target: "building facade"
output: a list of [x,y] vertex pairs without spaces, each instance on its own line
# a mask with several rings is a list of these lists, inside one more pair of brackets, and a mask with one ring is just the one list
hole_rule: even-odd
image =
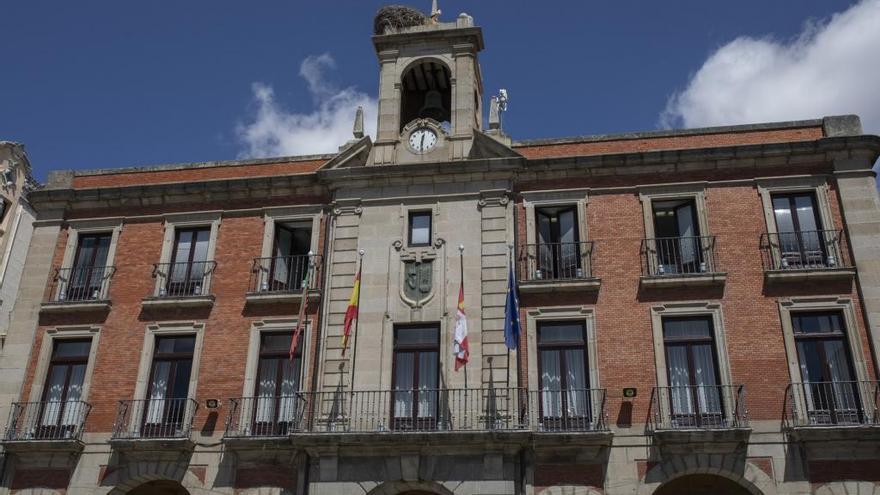
[[[483,48],[482,31],[466,13],[449,22],[396,8],[379,11],[374,39],[380,72],[378,131],[375,140],[363,134],[362,117],[356,118],[353,138],[332,155],[54,173],[30,199],[38,214],[8,338],[31,342],[20,392],[11,405],[3,443],[8,456],[1,489],[10,493],[595,494],[707,493],[798,494],[880,493],[880,393],[876,353],[880,340],[880,205],[871,167],[880,153],[880,137],[863,134],[856,116],[768,124],[514,142],[500,128],[496,98],[484,127],[479,53]],[[456,371],[452,341],[460,289],[467,316],[470,361]],[[509,285],[518,294],[520,334],[513,351],[504,341]],[[359,310],[346,345],[346,319],[353,302]]]

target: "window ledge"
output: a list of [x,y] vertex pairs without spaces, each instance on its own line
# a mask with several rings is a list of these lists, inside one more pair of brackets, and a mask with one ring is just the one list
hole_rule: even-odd
[[157,297],[148,297],[143,299],[142,304],[144,308],[160,309],[171,308],[184,308],[207,307],[212,307],[215,299],[213,295],[203,295],[205,296]]
[[68,301],[60,301],[46,302],[42,303],[40,312],[49,314],[75,312],[102,311],[109,311],[112,303],[108,300],[89,300],[87,301],[78,301],[74,302]]
[[[245,298],[246,302],[250,304],[263,304],[286,303],[293,303],[301,301],[303,297],[302,291],[280,291],[270,292],[250,292],[246,293]],[[321,295],[319,290],[315,289],[310,289],[307,298],[310,301],[319,300]]]
[[520,293],[549,293],[562,292],[585,291],[598,291],[601,284],[601,279],[593,277],[588,278],[572,279],[533,280],[525,281],[519,280],[518,285]]
[[658,289],[662,288],[683,287],[722,286],[726,283],[727,273],[721,272],[714,272],[712,273],[678,274],[643,276],[640,277],[640,287],[645,288]]
[[0,441],[0,445],[4,447],[5,452],[21,454],[43,452],[65,452],[74,453],[81,452],[84,447],[84,443],[79,439],[28,439],[6,440]]
[[800,282],[809,281],[844,281],[853,279],[856,272],[855,268],[849,267],[841,268],[792,269],[778,270],[765,270],[764,274],[766,282],[775,283]]

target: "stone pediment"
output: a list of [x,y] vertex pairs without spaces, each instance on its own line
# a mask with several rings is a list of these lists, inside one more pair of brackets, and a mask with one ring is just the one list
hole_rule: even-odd
[[473,142],[468,159],[507,158],[523,158],[523,156],[505,144],[481,131],[474,129]]
[[358,167],[366,165],[368,159],[372,148],[372,142],[370,136],[365,136],[359,139],[354,140],[345,145],[339,153],[320,168],[325,170],[329,169]]

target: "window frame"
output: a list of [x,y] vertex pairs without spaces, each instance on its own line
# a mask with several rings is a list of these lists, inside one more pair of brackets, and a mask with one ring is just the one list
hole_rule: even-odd
[[763,207],[765,219],[766,232],[771,235],[778,233],[772,199],[773,195],[783,194],[812,193],[816,201],[818,219],[823,229],[828,230],[837,230],[833,217],[829,197],[829,185],[826,177],[820,176],[812,176],[810,177],[775,178],[759,178],[755,180],[756,185]]
[[[689,380],[688,387],[695,389],[699,386],[695,381],[696,375],[694,349],[695,345],[710,345],[713,369],[715,377],[715,386],[722,387],[720,363],[718,352],[718,347],[715,341],[717,333],[714,328],[714,319],[709,313],[700,315],[666,315],[661,317],[661,325],[663,325],[663,338],[664,358],[666,363],[667,385],[670,391],[672,386],[668,383],[669,369],[669,347],[685,347]],[[708,322],[710,333],[708,337],[685,337],[671,338],[666,336],[665,327],[666,322],[673,319],[682,320],[703,320]],[[700,422],[705,420],[710,411],[703,411],[700,406],[697,393],[692,393],[691,398],[691,405],[694,411],[691,415],[696,426],[701,426]],[[728,413],[725,394],[719,389],[718,397],[721,408],[720,414],[721,418],[728,418]],[[668,396],[670,417],[676,415],[672,404],[673,398],[671,392]],[[710,424],[714,425],[719,423],[710,421]]]
[[[97,220],[73,220],[67,222],[67,238],[60,268],[73,270],[79,244],[79,236],[111,233],[111,237],[105,267],[115,266],[117,249],[119,238],[123,229],[123,218],[110,218]],[[104,278],[99,299],[104,300],[109,299],[110,276]],[[66,284],[57,284],[51,299],[57,301]]]
[[[532,308],[527,311],[524,332],[526,336],[529,368],[526,385],[531,390],[540,390],[540,369],[538,365],[539,356],[537,338],[537,329],[539,324],[545,322],[575,322],[582,323],[585,330],[585,365],[587,369],[587,383],[591,389],[601,389],[601,374],[598,364],[598,352],[595,322],[595,308],[591,306],[549,306]],[[511,373],[511,387],[519,387],[520,378],[517,373]],[[592,407],[593,414],[599,414],[599,404],[593,402]]]
[[[164,235],[161,253],[158,261],[159,265],[172,263],[175,256],[176,247],[177,231],[198,228],[210,228],[206,260],[209,264],[216,259],[215,254],[219,229],[221,221],[221,212],[211,212],[191,213],[166,215],[164,223]],[[211,287],[213,279],[213,270],[206,268],[202,286],[200,291],[203,296],[211,293]],[[160,297],[163,289],[170,279],[166,276],[156,276],[153,297]]]
[[[410,247],[429,247],[433,244],[434,226],[434,212],[430,209],[412,209],[407,212],[407,245]],[[428,218],[428,238],[426,243],[414,243],[413,238],[414,228],[413,221],[415,217],[421,217],[423,216]]]
[[[585,419],[589,422],[593,422],[594,411],[592,401],[592,395],[589,391],[593,388],[590,373],[590,357],[587,344],[588,338],[586,321],[581,320],[564,319],[560,320],[544,319],[536,322],[536,350],[537,358],[536,363],[538,370],[538,390],[542,397],[538,400],[539,416],[542,421],[550,420],[567,422],[572,421],[581,421]],[[567,380],[565,351],[579,349],[583,352],[583,370],[587,393],[588,403],[587,417],[570,417],[567,411],[568,393]],[[560,410],[563,416],[557,417],[546,416],[543,410],[544,404],[543,385],[541,377],[543,373],[543,362],[542,357],[543,351],[558,351],[560,367]],[[541,344],[540,338],[542,327],[555,324],[577,324],[580,328],[582,338],[578,341],[572,340]]]
[[[437,385],[432,390],[438,389],[441,382],[441,373],[443,365],[441,351],[442,327],[439,322],[427,322],[423,323],[410,323],[394,325],[392,331],[392,355],[391,378],[391,391],[389,404],[391,425],[392,429],[407,429],[401,420],[412,421],[413,425],[425,421],[432,421],[435,427],[439,421],[440,407],[439,401],[435,398],[434,403],[435,409],[432,416],[421,416],[419,409],[419,398],[412,394],[411,412],[410,417],[396,416],[395,411],[396,393],[405,391],[414,392],[419,391],[420,357],[422,353],[435,353],[437,358],[437,366],[435,372]],[[409,389],[397,389],[397,378],[398,352],[414,353],[412,372],[413,386]],[[430,328],[436,332],[436,341],[431,344],[424,343],[416,344],[398,344],[398,331],[417,328]]]

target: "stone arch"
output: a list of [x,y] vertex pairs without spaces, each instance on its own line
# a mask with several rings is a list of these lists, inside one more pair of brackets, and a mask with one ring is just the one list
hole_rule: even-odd
[[381,484],[368,492],[367,495],[402,495],[406,494],[417,495],[454,495],[452,491],[440,484],[435,482],[424,481],[420,482],[412,481],[390,481]]
[[603,495],[604,492],[594,487],[585,486],[563,485],[556,485],[545,488],[540,491],[540,495]]
[[177,482],[191,495],[205,495],[213,492],[212,491],[201,488],[202,482],[193,473],[188,470],[188,463],[169,461],[133,461],[125,464],[120,469],[113,473],[116,482],[114,487],[107,495],[125,495],[142,485],[152,482],[166,481]]
[[418,118],[431,118],[439,123],[452,121],[452,83],[454,77],[449,63],[436,57],[430,56],[416,58],[406,65],[400,72],[400,115],[399,130],[403,130],[406,125]]
[[734,482],[753,495],[777,495],[776,486],[774,480],[758,467],[746,461],[742,455],[730,454],[695,454],[671,456],[668,457],[648,470],[640,483],[638,495],[651,495],[666,483],[686,475],[701,474],[712,475],[722,477]]

